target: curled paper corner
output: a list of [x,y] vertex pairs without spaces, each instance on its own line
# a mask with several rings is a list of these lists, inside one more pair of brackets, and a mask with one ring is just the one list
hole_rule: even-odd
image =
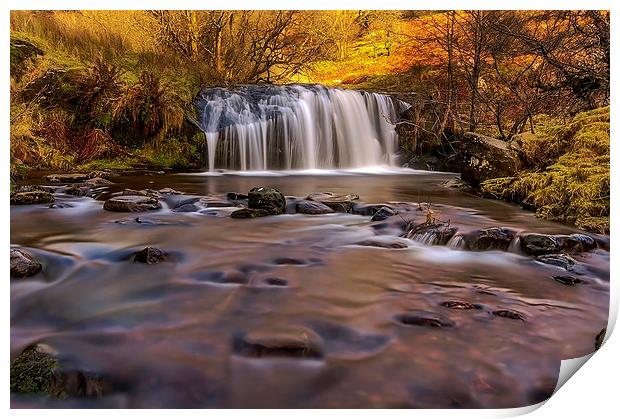
[[551,397],[593,356],[595,352],[589,354],[582,357],[563,360],[561,362],[559,374],[557,383],[555,388]]

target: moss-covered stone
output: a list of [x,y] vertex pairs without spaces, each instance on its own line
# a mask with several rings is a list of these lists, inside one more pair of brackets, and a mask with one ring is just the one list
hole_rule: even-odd
[[35,345],[25,349],[21,354],[11,361],[10,368],[10,391],[13,393],[47,393],[51,391],[53,386],[53,375],[54,371],[58,366],[58,361],[52,354],[45,350],[42,345]]
[[53,194],[40,190],[30,190],[32,191],[16,192],[10,195],[10,205],[22,205],[43,204],[54,203],[55,199]]
[[231,214],[231,218],[255,218],[267,216],[271,215],[267,210],[259,209],[244,208],[239,210],[235,211]]
[[257,187],[250,190],[248,194],[248,207],[251,209],[255,209],[267,211],[269,214],[274,215],[283,214],[286,209],[286,200],[283,194],[276,189],[269,187]]

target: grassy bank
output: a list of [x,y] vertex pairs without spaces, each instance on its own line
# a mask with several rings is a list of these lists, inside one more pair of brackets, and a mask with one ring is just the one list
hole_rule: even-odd
[[15,175],[27,168],[72,170],[95,167],[128,167],[136,165],[159,167],[189,167],[202,164],[202,156],[199,150],[202,139],[187,117],[193,115],[192,99],[202,82],[197,71],[168,55],[160,54],[148,48],[142,33],[122,36],[123,31],[112,31],[115,19],[111,13],[108,21],[94,23],[88,14],[64,14],[51,17],[44,13],[19,12],[11,13],[11,173]]
[[504,199],[523,204],[527,207],[534,209],[539,217],[570,223],[589,231],[609,234],[610,198],[610,110],[608,106],[576,115],[569,123],[558,125],[550,124],[539,129],[537,135],[529,134],[520,135],[513,140],[520,149],[526,169],[519,173],[515,177],[492,179],[483,183],[481,189],[484,196],[491,198]]

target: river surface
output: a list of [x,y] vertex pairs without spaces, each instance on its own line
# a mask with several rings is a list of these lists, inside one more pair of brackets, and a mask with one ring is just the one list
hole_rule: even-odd
[[[364,203],[411,202],[432,204],[433,215],[458,227],[461,232],[483,227],[504,226],[529,232],[574,233],[575,228],[538,219],[515,205],[483,199],[443,185],[456,175],[413,171],[397,174],[318,174],[293,176],[168,174],[120,176],[95,199],[56,194],[57,205],[11,206],[11,244],[25,248],[42,262],[44,271],[30,278],[11,281],[11,356],[36,341],[48,344],[76,368],[97,374],[112,383],[111,391],[99,399],[12,396],[12,407],[231,408],[499,408],[532,405],[549,397],[556,384],[561,360],[592,353],[596,334],[607,325],[609,298],[609,252],[602,249],[576,255],[581,283],[570,287],[551,278],[566,273],[562,268],[538,262],[517,252],[472,252],[399,238],[398,220],[378,226],[367,216],[344,214],[313,215],[291,214],[254,219],[231,219],[225,209],[179,214],[167,208],[141,214],[115,213],[102,210],[103,200],[125,188],[172,188],[190,194],[245,193],[254,186],[272,186],[293,197],[319,191],[358,194]],[[153,265],[133,263],[130,256],[147,245],[167,251],[173,260]],[[382,248],[355,244],[385,237],[405,243],[406,248]],[[425,313],[439,323],[416,325],[401,321],[406,313]],[[477,309],[457,310],[441,305],[449,300],[473,303]],[[426,212],[413,210],[400,215],[404,221],[424,219]],[[494,316],[495,311],[508,310],[523,314],[523,320]],[[44,183],[39,176],[24,183]]]

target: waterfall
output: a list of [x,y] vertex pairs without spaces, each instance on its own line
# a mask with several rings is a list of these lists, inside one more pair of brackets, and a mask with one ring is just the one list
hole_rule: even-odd
[[355,168],[374,166],[395,166],[398,140],[394,125],[401,103],[386,95],[313,85],[260,86],[241,86],[233,89],[213,88],[204,88],[194,101],[199,113],[200,125],[206,136],[208,169],[255,170]]

